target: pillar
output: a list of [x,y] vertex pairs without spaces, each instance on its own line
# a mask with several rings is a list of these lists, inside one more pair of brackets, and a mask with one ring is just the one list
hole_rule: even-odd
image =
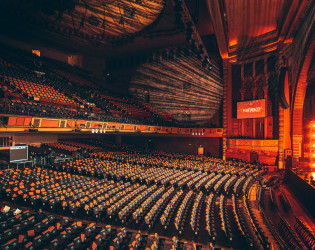
[[231,63],[227,61],[229,60],[224,60],[223,63],[223,142],[223,146],[222,144],[223,150],[222,149],[223,155],[223,160],[226,160],[227,142],[227,138],[230,136],[232,127],[232,78]]

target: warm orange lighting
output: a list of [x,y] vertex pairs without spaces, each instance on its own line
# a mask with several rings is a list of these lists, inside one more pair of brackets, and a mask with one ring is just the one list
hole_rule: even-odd
[[273,51],[277,49],[277,46],[271,46],[273,47],[267,48],[263,51],[265,52],[269,52]]
[[310,159],[310,165],[313,169],[315,167],[315,163],[314,162],[315,158],[315,154],[314,150],[315,146],[315,135],[313,131],[315,127],[315,125],[314,121],[312,122],[311,122],[309,126],[310,130],[310,132],[311,132],[309,136],[310,138],[310,145],[312,145],[312,148],[310,148],[309,161]]
[[284,43],[285,44],[292,43],[293,42],[293,38],[289,38],[285,40]]
[[228,53],[222,53],[221,55],[222,59],[228,59],[229,58]]
[[273,31],[276,31],[276,27],[274,26],[269,26],[265,27],[259,30],[256,36],[256,37],[264,35]]
[[32,50],[32,53],[38,56],[39,58],[40,56],[40,50]]
[[236,38],[235,39],[231,39],[229,42],[229,46],[231,47],[237,45],[238,41]]

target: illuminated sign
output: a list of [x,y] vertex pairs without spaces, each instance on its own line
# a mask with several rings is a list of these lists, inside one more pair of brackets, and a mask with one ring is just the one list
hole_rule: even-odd
[[259,100],[255,100],[243,102],[238,102],[237,105],[237,119],[254,118],[261,118],[266,117],[266,103],[265,99],[261,99]]

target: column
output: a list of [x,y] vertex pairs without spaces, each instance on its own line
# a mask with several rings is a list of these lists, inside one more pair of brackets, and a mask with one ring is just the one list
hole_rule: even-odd
[[[244,64],[241,64],[241,74],[242,88],[243,92],[242,90],[242,94],[241,98],[243,102],[244,100],[244,87],[243,89],[244,85],[243,87],[244,81]],[[244,119],[241,119],[241,128],[242,126],[241,131],[242,129],[241,134],[241,136],[244,136],[244,126],[245,128],[244,123]]]
[[268,113],[267,114],[268,100],[268,76],[267,63],[267,59],[265,56],[264,61],[264,78],[265,82],[264,89],[264,97],[266,101],[266,117],[264,119],[264,139],[267,139],[268,129],[268,123],[267,119]]
[[232,117],[232,82],[231,67],[231,63],[227,61],[229,60],[224,60],[223,63],[223,146],[222,144],[223,150],[223,160],[227,159],[226,158],[227,144],[227,139],[230,135],[231,131]]

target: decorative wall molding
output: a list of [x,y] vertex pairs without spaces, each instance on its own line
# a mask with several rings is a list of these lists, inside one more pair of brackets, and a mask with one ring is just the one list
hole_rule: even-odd
[[247,150],[258,151],[267,151],[278,152],[278,140],[264,140],[246,139],[228,139],[227,142],[228,148],[231,149]]

